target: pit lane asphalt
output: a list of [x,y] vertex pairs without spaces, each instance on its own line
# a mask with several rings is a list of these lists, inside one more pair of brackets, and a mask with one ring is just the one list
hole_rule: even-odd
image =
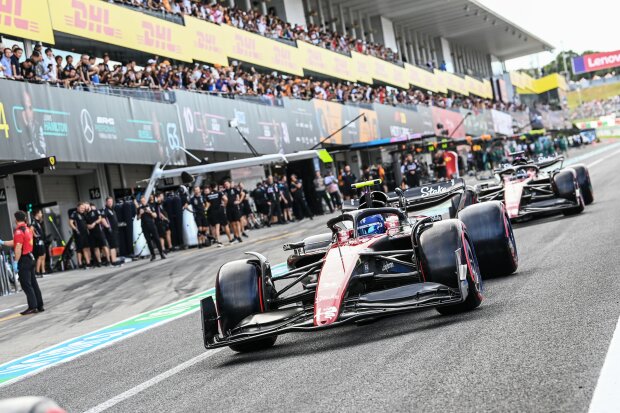
[[[596,200],[583,214],[571,218],[555,217],[520,225],[515,228],[520,258],[519,271],[513,276],[485,281],[485,301],[477,311],[454,317],[444,317],[432,310],[387,319],[361,327],[351,326],[317,333],[291,334],[280,337],[274,348],[259,353],[239,355],[226,348],[108,409],[113,412],[190,411],[222,410],[227,411],[477,411],[586,412],[620,312],[620,256],[617,249],[620,244],[620,183],[617,160],[612,157],[591,168]],[[0,389],[0,397],[43,395],[51,397],[72,412],[85,411],[203,353],[199,316],[195,313]],[[213,273],[206,270],[239,255],[244,248],[234,247],[214,254],[204,251],[205,261],[187,262],[185,282],[193,283],[192,272],[204,276],[207,287],[212,285]],[[285,257],[279,246],[285,239],[266,241],[257,251],[267,252],[275,263]],[[317,221],[279,229],[280,233],[318,227]],[[150,269],[164,273],[172,271],[172,263],[156,264]],[[149,275],[135,270],[132,274],[148,285]],[[587,165],[607,155],[603,154],[586,160]]]

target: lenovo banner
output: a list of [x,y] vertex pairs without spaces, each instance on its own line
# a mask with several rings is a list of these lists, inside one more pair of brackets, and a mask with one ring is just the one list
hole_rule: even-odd
[[0,160],[26,160],[55,155],[62,162],[102,162],[136,164],[153,164],[159,161],[177,165],[185,164],[185,154],[178,147],[185,145],[175,105],[133,100],[94,93],[69,90],[43,85],[36,85],[6,80],[0,80],[0,138]]
[[589,54],[572,58],[574,74],[578,74],[612,68],[620,66],[620,50],[617,51]]

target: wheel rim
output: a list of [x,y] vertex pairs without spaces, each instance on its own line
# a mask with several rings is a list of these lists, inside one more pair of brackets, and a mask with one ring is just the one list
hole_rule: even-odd
[[473,282],[475,293],[480,297],[482,297],[482,279],[476,255],[473,253],[474,249],[468,237],[464,237],[464,245],[466,260],[469,272]]
[[518,259],[516,241],[514,237],[514,234],[510,220],[507,214],[504,212],[504,223],[508,242],[508,246],[511,255],[513,259],[513,262],[518,263]]

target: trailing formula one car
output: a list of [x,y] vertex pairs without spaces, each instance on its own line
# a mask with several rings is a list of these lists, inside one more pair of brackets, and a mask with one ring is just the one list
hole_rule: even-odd
[[594,201],[593,190],[587,167],[581,163],[564,168],[563,163],[564,158],[561,156],[533,161],[523,156],[523,152],[510,154],[515,158],[512,164],[507,164],[495,171],[496,181],[490,184],[486,183],[476,186],[476,196],[478,202],[494,201],[501,200],[505,203],[510,219],[514,221],[523,220],[537,216],[543,216],[561,213],[565,215],[573,215],[581,213],[585,207]]
[[[249,258],[226,263],[220,269],[216,278],[215,299],[208,297],[200,301],[205,348],[228,346],[236,351],[252,351],[273,346],[278,335],[291,332],[320,330],[352,322],[364,321],[433,306],[442,314],[454,314],[472,310],[482,303],[481,282],[484,267],[488,273],[509,274],[516,270],[518,260],[511,225],[501,202],[465,206],[465,183],[452,181],[433,185],[409,192],[399,191],[396,197],[368,189],[376,180],[354,185],[366,190],[357,206],[328,221],[329,233],[309,237],[300,242],[284,245],[284,249],[295,251],[288,261],[289,271],[276,279],[272,277],[268,259],[255,252],[248,252]],[[445,214],[437,214],[441,206],[448,208]],[[491,248],[495,254],[485,253],[484,248]]]

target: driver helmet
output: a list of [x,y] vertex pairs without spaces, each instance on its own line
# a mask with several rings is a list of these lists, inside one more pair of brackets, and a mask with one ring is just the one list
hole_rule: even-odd
[[360,236],[369,235],[382,234],[386,232],[384,219],[381,214],[376,214],[364,218],[359,222],[358,229],[358,233]]

